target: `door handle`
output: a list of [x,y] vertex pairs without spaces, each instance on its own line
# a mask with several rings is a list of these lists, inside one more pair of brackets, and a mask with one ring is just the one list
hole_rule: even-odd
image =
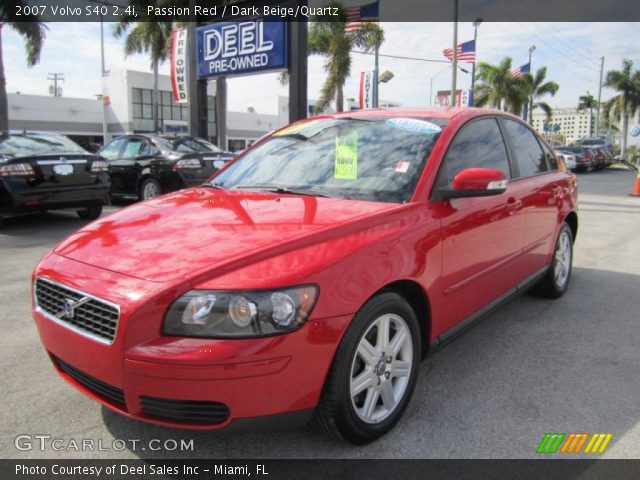
[[514,214],[520,209],[522,205],[522,201],[518,200],[514,197],[510,197],[507,199],[507,203],[506,207],[509,214],[509,215],[513,215]]

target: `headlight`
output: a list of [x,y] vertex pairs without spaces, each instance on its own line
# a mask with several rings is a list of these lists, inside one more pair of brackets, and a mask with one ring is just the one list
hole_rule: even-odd
[[194,290],[187,293],[173,303],[164,317],[163,335],[176,336],[214,338],[243,337],[258,337],[290,332],[302,326],[311,313],[318,295],[318,288],[314,286],[303,286],[277,290],[236,292],[222,291],[208,291]]

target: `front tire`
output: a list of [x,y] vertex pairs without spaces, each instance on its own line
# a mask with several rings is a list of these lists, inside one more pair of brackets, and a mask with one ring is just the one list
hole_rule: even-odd
[[84,220],[94,220],[100,217],[102,213],[103,205],[90,205],[82,209],[78,210],[77,209],[77,213],[80,218]]
[[387,292],[374,297],[357,313],[345,334],[339,346],[315,415],[315,423],[323,429],[358,445],[368,444],[385,434],[397,423],[408,403],[416,383],[421,355],[420,328],[415,314],[405,299],[398,294]]
[[559,298],[565,293],[569,285],[572,271],[573,251],[573,235],[569,225],[565,222],[561,226],[555,246],[551,264],[548,270],[536,287],[535,292],[541,296],[549,298]]

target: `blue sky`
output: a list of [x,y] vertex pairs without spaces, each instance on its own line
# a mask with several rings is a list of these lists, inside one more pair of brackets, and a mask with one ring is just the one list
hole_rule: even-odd
[[[571,23],[525,22],[491,23],[485,22],[478,29],[478,60],[496,63],[505,56],[512,56],[515,65],[527,63],[529,46],[536,44],[533,60],[534,69],[545,65],[548,69],[548,78],[560,83],[560,91],[548,102],[555,107],[573,107],[587,90],[597,96],[600,57],[605,55],[605,69],[619,69],[623,58],[630,58],[640,70],[640,23]],[[26,67],[24,44],[16,32],[3,28],[3,49],[8,91],[44,95],[48,93],[47,73],[53,72],[65,73],[64,97],[91,97],[100,92],[100,28],[98,23],[50,23],[40,64],[32,68]],[[423,107],[429,105],[429,86],[433,77],[433,92],[450,88],[451,70],[447,64],[380,58],[380,70],[390,70],[396,75],[390,82],[381,86],[380,98],[397,101],[408,107]],[[443,60],[442,50],[451,44],[453,23],[382,23],[386,38],[380,53]],[[275,73],[229,79],[229,110],[240,111],[252,106],[260,113],[277,113],[277,95],[287,95],[287,89],[278,84]],[[112,25],[105,24],[105,47],[107,68],[113,71],[125,68],[150,72],[150,60],[142,54],[124,58],[121,40],[112,37]],[[345,97],[357,97],[360,71],[373,69],[373,57],[354,53],[351,76],[345,87]],[[309,59],[309,97],[317,97],[324,79],[323,58],[314,56]],[[473,39],[473,26],[469,23],[459,23],[459,38],[460,42]],[[468,89],[471,76],[460,72],[457,84]],[[614,93],[604,88],[603,99],[609,98]],[[169,66],[165,63],[160,71],[168,74]]]

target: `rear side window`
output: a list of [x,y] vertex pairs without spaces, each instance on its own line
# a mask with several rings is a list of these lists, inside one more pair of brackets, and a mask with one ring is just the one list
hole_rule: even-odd
[[115,160],[119,155],[121,149],[126,139],[127,138],[121,137],[114,140],[105,146],[99,153],[103,157],[109,160]]
[[544,143],[540,142],[541,146],[542,146],[543,152],[547,162],[547,164],[550,170],[556,170],[558,169],[558,165],[556,156],[550,151]]
[[137,137],[133,137],[128,139],[125,149],[123,153],[123,158],[134,158],[145,155],[149,155],[149,144],[145,139]]
[[519,171],[519,177],[525,177],[547,172],[548,168],[544,153],[534,133],[526,126],[518,122],[505,119],[504,123],[506,134],[510,141]]
[[465,125],[455,137],[445,157],[438,181],[439,187],[451,186],[454,178],[459,172],[467,168],[490,168],[502,171],[507,178],[511,178],[506,148],[496,119],[490,118],[473,121]]

